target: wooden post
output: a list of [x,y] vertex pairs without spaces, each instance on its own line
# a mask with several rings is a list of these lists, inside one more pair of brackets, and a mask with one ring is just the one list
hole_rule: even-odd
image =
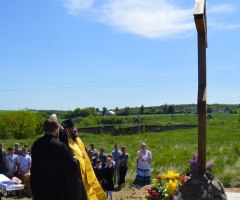
[[201,169],[204,173],[206,170],[206,108],[206,59],[207,37],[207,33],[206,12],[206,1],[204,0],[195,0],[194,15],[194,19],[198,35],[198,97],[197,101],[198,105],[197,104],[198,114],[198,161],[201,165]]

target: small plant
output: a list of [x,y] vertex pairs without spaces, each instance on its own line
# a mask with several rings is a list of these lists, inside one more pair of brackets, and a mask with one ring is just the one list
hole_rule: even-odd
[[193,153],[192,156],[192,160],[189,160],[188,163],[190,164],[190,168],[192,172],[198,172],[199,170],[200,163],[198,163],[198,155],[195,153]]
[[213,167],[216,165],[213,163],[207,163],[206,165],[206,169],[212,174],[214,175],[214,172]]
[[[195,153],[192,154],[192,159],[188,161],[190,169],[188,170],[187,171],[191,173],[198,172],[199,172],[200,163],[198,163],[198,155]],[[215,165],[216,164],[209,162],[211,163],[207,163],[206,165],[206,169],[211,173],[214,174],[214,172],[213,168]]]

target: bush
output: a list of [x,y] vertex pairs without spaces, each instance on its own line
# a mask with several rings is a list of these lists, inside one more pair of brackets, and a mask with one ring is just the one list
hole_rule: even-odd
[[100,125],[101,123],[100,117],[98,116],[89,116],[85,118],[81,121],[81,122],[77,124],[77,127],[91,126]]
[[6,138],[13,137],[17,139],[20,139],[32,137],[36,135],[36,131],[40,131],[38,126],[41,122],[42,125],[42,120],[44,120],[40,117],[38,117],[36,113],[33,113],[29,110],[20,110],[18,111],[11,111],[6,113],[1,116],[1,138]]
[[101,119],[101,123],[106,125],[109,124],[107,125],[120,124],[126,124],[127,122],[126,118],[125,117],[121,117],[113,115],[111,116],[103,116]]

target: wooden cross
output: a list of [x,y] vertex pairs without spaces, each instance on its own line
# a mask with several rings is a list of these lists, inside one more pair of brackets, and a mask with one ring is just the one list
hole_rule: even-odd
[[201,165],[201,169],[204,173],[206,170],[206,59],[207,37],[207,30],[206,9],[206,1],[204,0],[195,0],[194,13],[194,19],[198,35],[198,97],[197,101],[198,119],[198,161]]

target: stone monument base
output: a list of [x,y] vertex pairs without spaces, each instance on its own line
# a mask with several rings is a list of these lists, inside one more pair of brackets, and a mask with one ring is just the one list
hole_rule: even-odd
[[209,172],[208,171],[204,173],[202,173],[202,174],[198,172],[190,174],[186,174],[187,181],[182,185],[176,193],[175,196],[176,198],[172,198],[177,200],[177,195],[180,193],[182,198],[185,200],[227,200],[227,197],[224,190],[223,184]]

